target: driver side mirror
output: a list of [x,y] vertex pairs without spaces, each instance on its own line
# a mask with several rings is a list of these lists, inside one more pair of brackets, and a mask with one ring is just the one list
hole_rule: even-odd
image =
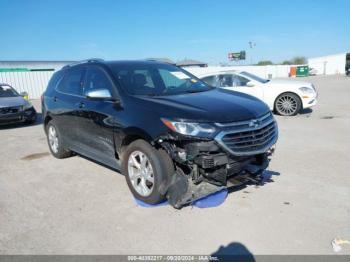
[[85,94],[88,99],[93,100],[113,100],[112,96],[109,90],[107,89],[99,89],[95,90],[87,91],[86,94]]
[[249,87],[253,87],[256,85],[251,81],[250,81],[246,83],[246,86]]

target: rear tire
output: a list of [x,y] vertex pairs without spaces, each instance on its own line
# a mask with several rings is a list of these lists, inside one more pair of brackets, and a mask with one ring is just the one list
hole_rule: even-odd
[[275,101],[274,108],[276,113],[283,116],[293,116],[299,113],[302,108],[302,102],[298,95],[297,95],[293,93],[284,93],[280,95],[279,95]]
[[47,141],[49,146],[50,151],[53,156],[59,159],[67,158],[68,157],[72,156],[72,152],[69,150],[65,148],[62,138],[61,134],[54,121],[55,120],[51,120],[46,126]]
[[161,149],[157,150],[144,140],[138,139],[127,146],[122,155],[122,173],[125,177],[128,186],[134,197],[148,204],[156,204],[161,202],[165,197],[164,189],[164,185],[170,176],[174,174],[174,169],[173,162],[165,151]]

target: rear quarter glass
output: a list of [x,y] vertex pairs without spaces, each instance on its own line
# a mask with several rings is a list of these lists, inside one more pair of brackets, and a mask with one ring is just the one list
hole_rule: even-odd
[[64,75],[65,71],[61,70],[53,74],[49,82],[46,90],[45,93],[46,96],[52,96],[55,91],[55,88],[60,80],[61,80]]

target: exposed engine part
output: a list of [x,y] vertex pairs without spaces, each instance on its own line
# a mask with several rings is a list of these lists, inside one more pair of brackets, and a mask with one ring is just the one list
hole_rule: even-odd
[[163,138],[160,144],[174,161],[176,167],[176,171],[172,177],[168,180],[163,192],[165,192],[170,204],[176,208],[179,208],[196,200],[219,191],[225,188],[235,186],[247,182],[260,183],[262,171],[267,168],[269,161],[268,156],[272,154],[274,149],[269,150],[266,154],[247,156],[234,156],[224,151],[213,141],[177,141]]

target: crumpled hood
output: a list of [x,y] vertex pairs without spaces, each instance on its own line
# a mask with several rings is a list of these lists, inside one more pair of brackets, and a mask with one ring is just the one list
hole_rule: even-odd
[[148,111],[153,110],[157,110],[157,114],[161,114],[163,117],[175,119],[179,119],[192,120],[204,122],[229,122],[253,119],[260,117],[270,111],[266,104],[260,100],[251,96],[242,93],[216,88],[216,89],[204,92],[165,96],[153,97],[146,96],[136,98],[141,100],[138,104]]
[[23,98],[19,96],[17,97],[0,97],[0,108],[7,107],[24,106],[29,104],[30,103]]

